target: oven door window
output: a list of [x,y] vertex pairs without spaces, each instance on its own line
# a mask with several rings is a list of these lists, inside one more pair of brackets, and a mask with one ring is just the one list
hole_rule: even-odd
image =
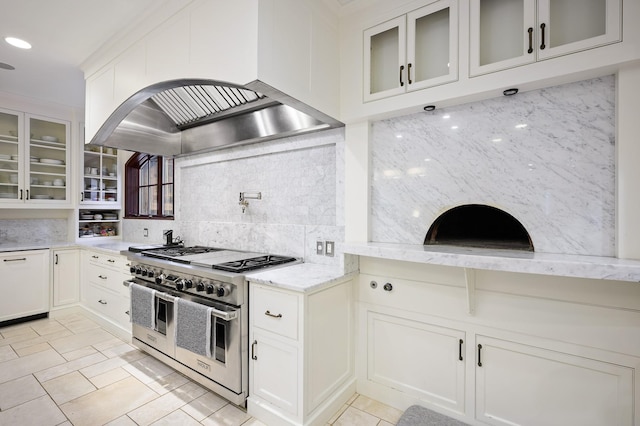
[[171,314],[173,310],[173,303],[168,301],[163,300],[159,298],[156,298],[156,321],[155,330],[159,333],[166,335],[167,329],[167,325],[172,321]]
[[212,335],[211,340],[213,349],[212,352],[212,357],[218,361],[224,363],[226,363],[227,350],[230,324],[229,322],[215,317],[213,317],[215,327],[212,327]]

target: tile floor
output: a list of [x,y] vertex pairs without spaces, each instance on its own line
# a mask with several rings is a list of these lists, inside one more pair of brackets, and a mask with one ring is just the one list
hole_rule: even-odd
[[[0,328],[0,425],[22,425],[35,426],[58,425],[226,425],[264,426],[265,425],[184,376],[113,335],[86,316],[79,314],[73,314],[53,319],[42,319]],[[330,424],[340,426],[384,426],[395,425],[402,412],[360,395],[354,395],[348,403],[330,420]]]

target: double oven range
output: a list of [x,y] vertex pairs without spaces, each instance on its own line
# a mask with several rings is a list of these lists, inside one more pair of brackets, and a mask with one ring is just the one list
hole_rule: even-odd
[[[239,406],[245,406],[248,389],[248,284],[246,272],[299,263],[299,258],[198,246],[191,247],[173,246],[169,247],[132,247],[124,253],[131,262],[132,278],[124,284],[130,286],[137,285],[151,291],[153,320],[144,326],[132,321],[132,336],[134,345],[198,382]],[[176,311],[179,298],[207,307],[212,316],[207,354],[197,353],[176,343],[181,339],[176,333],[190,323],[178,327]],[[139,304],[132,303],[131,318],[144,314]]]

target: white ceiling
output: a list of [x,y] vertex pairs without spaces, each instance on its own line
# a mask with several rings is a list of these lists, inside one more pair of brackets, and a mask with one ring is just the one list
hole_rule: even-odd
[[[147,14],[162,2],[155,0],[0,0],[0,62],[12,65],[16,69],[11,71],[0,68],[0,91],[76,107],[84,107],[84,77],[79,65],[108,40]],[[7,44],[3,38],[7,36],[19,37],[31,43],[33,48],[29,50],[21,50]]]

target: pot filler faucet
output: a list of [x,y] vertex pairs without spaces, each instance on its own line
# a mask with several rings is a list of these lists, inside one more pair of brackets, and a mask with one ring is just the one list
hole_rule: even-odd
[[239,205],[242,206],[242,213],[244,214],[249,204],[250,203],[246,200],[249,199],[256,199],[261,200],[261,192],[256,192],[252,193],[248,192],[240,192],[239,199]]

